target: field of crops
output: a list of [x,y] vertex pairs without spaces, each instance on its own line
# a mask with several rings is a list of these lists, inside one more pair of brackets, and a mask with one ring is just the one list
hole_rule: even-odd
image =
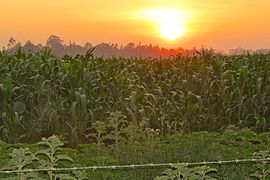
[[[54,141],[63,146],[60,140],[53,135],[57,135],[69,147],[74,149],[63,149],[68,155],[74,159],[73,165],[94,165],[177,162],[184,161],[194,162],[208,160],[219,160],[252,157],[253,152],[260,152],[260,156],[270,157],[269,153],[261,153],[269,149],[270,111],[270,56],[257,54],[251,55],[228,56],[211,54],[204,50],[192,57],[179,56],[168,59],[113,58],[109,59],[94,57],[90,50],[85,55],[57,57],[52,55],[49,50],[34,54],[27,54],[19,50],[17,53],[0,52],[0,152],[0,164],[7,164],[9,158],[8,154],[15,148],[29,147],[31,150],[21,149],[22,152],[13,152],[13,158],[17,159],[24,154],[24,158],[33,152],[38,152],[40,144],[50,146],[48,140],[44,139],[43,143],[29,145],[17,143],[35,143],[40,141],[43,137],[55,137]],[[163,169],[153,170],[137,170],[124,172],[91,172],[95,179],[152,179],[162,174]],[[236,165],[228,167],[220,166],[210,172],[218,179],[245,179],[257,169],[251,164],[241,167]],[[20,168],[36,167],[38,163],[33,158],[31,162]],[[63,165],[55,162],[53,166],[44,167],[57,167]],[[58,179],[50,171],[48,177]],[[215,170],[222,173],[215,176]],[[181,167],[184,172],[190,170]]]

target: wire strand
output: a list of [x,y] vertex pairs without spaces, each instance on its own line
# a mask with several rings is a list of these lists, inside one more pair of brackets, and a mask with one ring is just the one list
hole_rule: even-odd
[[87,170],[106,170],[110,169],[114,170],[119,169],[131,169],[148,168],[169,167],[180,165],[192,166],[211,165],[235,164],[245,163],[256,162],[269,163],[266,161],[270,162],[270,158],[265,158],[267,159],[248,159],[230,160],[210,161],[209,162],[205,161],[201,162],[192,162],[172,163],[161,163],[153,164],[155,163],[142,164],[122,165],[101,166],[96,166],[80,167],[60,168],[45,168],[35,169],[15,170],[5,170],[0,171],[0,174],[25,173],[32,172],[41,172],[48,171],[53,172],[66,171]]

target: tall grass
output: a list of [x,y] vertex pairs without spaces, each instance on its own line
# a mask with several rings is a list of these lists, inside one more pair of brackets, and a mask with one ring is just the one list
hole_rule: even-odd
[[0,139],[13,143],[38,141],[42,137],[57,134],[65,136],[74,144],[85,142],[85,131],[90,128],[95,121],[108,122],[110,112],[120,111],[126,116],[129,123],[139,124],[144,122],[148,128],[161,129],[163,134],[169,133],[173,131],[184,132],[190,132],[203,130],[218,131],[229,125],[236,125],[242,127],[250,127],[257,131],[267,131],[270,127],[270,56],[262,54],[233,56],[212,55],[205,51],[193,57],[177,57],[169,59],[139,59],[117,58],[106,59],[93,57],[90,50],[86,55],[73,57],[67,56],[61,58],[51,55],[49,49],[41,53],[27,54],[19,50],[15,55],[4,51],[0,52]]

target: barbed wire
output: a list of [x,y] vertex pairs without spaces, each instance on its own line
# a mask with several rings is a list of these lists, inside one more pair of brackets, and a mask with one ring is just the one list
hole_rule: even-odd
[[256,162],[269,163],[266,161],[270,162],[270,158],[265,158],[267,159],[248,159],[228,160],[212,161],[206,162],[208,161],[198,162],[192,162],[172,163],[155,163],[141,164],[123,165],[119,165],[99,166],[77,167],[63,168],[45,168],[35,169],[15,170],[1,170],[0,173],[1,174],[24,173],[31,172],[42,172],[47,171],[54,172],[65,171],[88,170],[106,170],[110,169],[114,170],[121,169],[130,169],[149,168],[170,167],[179,165],[192,166],[213,165],[235,164],[246,163]]

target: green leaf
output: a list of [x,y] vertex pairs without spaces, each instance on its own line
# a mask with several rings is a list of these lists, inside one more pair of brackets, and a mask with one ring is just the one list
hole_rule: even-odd
[[72,162],[73,162],[73,159],[66,155],[57,155],[56,157],[56,161],[65,160]]
[[69,174],[57,174],[53,176],[56,178],[54,179],[68,180],[76,180],[78,179]]

